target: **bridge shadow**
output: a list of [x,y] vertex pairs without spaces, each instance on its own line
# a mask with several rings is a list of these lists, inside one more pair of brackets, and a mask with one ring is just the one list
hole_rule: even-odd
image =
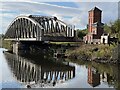
[[7,61],[8,65],[11,69],[11,73],[12,72],[15,79],[23,85],[24,85],[28,88],[34,87],[32,88],[39,87],[37,88],[42,87],[52,87],[59,83],[62,83],[71,79],[75,77],[75,68],[74,66],[70,66],[69,63],[58,62],[58,61],[50,59],[44,59],[46,58],[39,56],[41,55],[37,56],[37,54],[28,54],[24,55],[24,57],[22,56],[23,54],[22,52],[21,56],[17,55],[6,52],[4,52],[5,57]]

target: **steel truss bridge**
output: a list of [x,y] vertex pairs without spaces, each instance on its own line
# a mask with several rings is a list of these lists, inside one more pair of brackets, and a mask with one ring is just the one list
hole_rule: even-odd
[[19,16],[14,19],[8,27],[7,32],[5,34],[5,40],[11,40],[18,41],[16,40],[23,41],[75,41],[76,31],[74,30],[75,28],[75,26],[69,25],[60,20],[57,19],[57,17],[42,16],[30,15],[28,16]]

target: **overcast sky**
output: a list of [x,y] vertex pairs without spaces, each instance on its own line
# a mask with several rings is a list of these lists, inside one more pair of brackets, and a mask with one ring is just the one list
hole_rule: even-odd
[[88,2],[88,0],[86,0],[83,2],[82,2],[79,0],[66,0],[70,2],[65,2],[65,0],[60,0],[59,0],[56,3],[55,0],[2,0],[4,1],[0,1],[1,6],[0,9],[0,22],[2,23],[0,27],[0,33],[5,33],[8,26],[14,19],[16,16],[23,15],[31,15],[29,14],[36,15],[54,16],[57,16],[59,20],[60,19],[69,24],[75,25],[76,27],[76,29],[81,29],[86,28],[86,26],[88,22],[88,11],[96,6],[102,10],[102,22],[105,23],[109,23],[111,21],[115,21],[118,17],[118,0],[115,0],[107,2],[107,0],[103,2],[102,3],[103,0],[100,1],[102,2],[93,2],[94,0],[91,2]]

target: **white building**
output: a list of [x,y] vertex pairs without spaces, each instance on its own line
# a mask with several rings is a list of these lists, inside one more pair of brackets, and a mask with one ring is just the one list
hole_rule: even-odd
[[108,44],[109,42],[109,34],[103,34],[101,37],[101,43],[104,44]]

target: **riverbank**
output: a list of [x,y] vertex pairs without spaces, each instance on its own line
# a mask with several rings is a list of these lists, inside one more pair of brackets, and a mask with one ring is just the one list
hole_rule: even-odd
[[104,44],[97,45],[96,43],[96,45],[90,44],[84,44],[79,47],[79,48],[67,50],[66,53],[67,57],[70,59],[77,60],[92,61],[98,62],[101,63],[113,63],[117,64],[118,62],[118,52],[119,54],[118,50],[118,48],[119,50],[118,45],[113,44],[107,45],[109,44],[104,45]]

